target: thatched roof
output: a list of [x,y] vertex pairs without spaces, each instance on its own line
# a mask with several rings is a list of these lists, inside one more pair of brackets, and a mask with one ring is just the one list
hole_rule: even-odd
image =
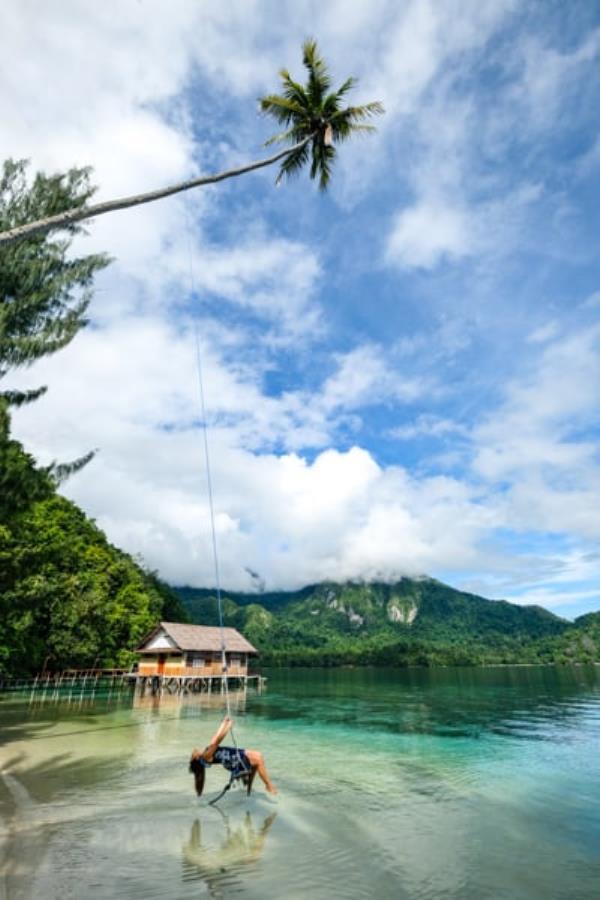
[[[222,643],[221,627],[193,625],[180,623],[160,622],[144,639],[137,648],[137,652],[156,652],[155,650],[147,651],[147,645],[161,629],[168,636],[181,651],[212,652],[220,652]],[[226,652],[237,652],[249,654],[258,654],[257,650],[235,629],[228,627],[222,629]]]

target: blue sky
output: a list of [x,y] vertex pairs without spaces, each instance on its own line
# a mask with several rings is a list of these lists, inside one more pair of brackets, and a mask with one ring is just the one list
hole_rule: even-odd
[[56,9],[33,1],[3,6],[3,55],[9,85],[0,102],[0,128],[6,155],[29,157],[38,169],[91,163],[101,199],[146,189],[259,157],[272,128],[257,112],[257,97],[276,89],[281,65],[301,77],[301,42],[315,36],[338,82],[357,75],[356,102],[380,99],[387,109],[375,136],[342,147],[331,190],[323,196],[305,176],[276,189],[271,169],[210,189],[95,221],[79,247],[108,250],[116,260],[99,281],[89,329],[60,354],[15,377],[20,384],[48,383],[47,397],[15,415],[14,431],[40,459],[68,458],[98,446],[98,459],[64,487],[122,547],[141,556],[173,583],[213,583],[195,364],[194,329],[201,334],[221,564],[226,587],[250,588],[249,566],[272,588],[293,587],[325,578],[385,578],[424,573],[487,596],[541,604],[569,618],[599,607],[598,353],[600,290],[598,262],[600,137],[598,132],[600,9],[597,3],[473,2],[234,3],[102,4],[66,2]]

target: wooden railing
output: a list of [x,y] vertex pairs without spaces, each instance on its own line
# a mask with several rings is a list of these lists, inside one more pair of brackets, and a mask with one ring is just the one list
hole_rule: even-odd
[[101,686],[107,682],[124,684],[130,674],[130,670],[122,669],[70,669],[57,672],[51,672],[47,671],[39,674],[34,677],[0,677],[0,691],[5,690],[34,689],[46,690],[75,685],[92,689]]
[[[128,669],[104,668],[92,668],[88,669],[67,669],[51,677],[70,677],[75,676],[84,677],[113,677],[122,676],[128,674],[130,670]],[[46,676],[43,674],[38,677],[42,678]]]

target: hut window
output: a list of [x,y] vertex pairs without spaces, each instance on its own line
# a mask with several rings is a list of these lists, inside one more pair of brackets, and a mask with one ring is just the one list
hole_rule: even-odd
[[204,667],[204,658],[201,656],[194,656],[192,659],[192,667],[196,668],[200,668]]

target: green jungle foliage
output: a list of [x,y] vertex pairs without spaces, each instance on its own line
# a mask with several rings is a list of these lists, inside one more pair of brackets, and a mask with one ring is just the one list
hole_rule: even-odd
[[[572,624],[539,607],[522,607],[503,601],[493,601],[455,590],[433,579],[402,579],[395,584],[373,583],[327,583],[308,587],[296,592],[249,594],[227,592],[224,598],[225,623],[238,629],[261,651],[261,664],[277,666],[387,665],[392,666],[422,665],[426,666],[589,661],[600,661],[600,613],[582,617]],[[204,624],[219,624],[214,591],[182,587],[176,589],[193,621]]]
[[177,596],[154,575],[146,572],[129,556],[112,546],[100,529],[71,502],[59,495],[47,470],[36,468],[34,462],[8,434],[8,418],[4,410],[0,434],[0,673],[22,676],[46,669],[55,671],[71,667],[128,667],[135,659],[134,649],[144,635],[160,620],[187,621],[187,616]]
[[538,641],[537,646],[539,657],[541,661],[565,663],[576,662],[596,663],[600,661],[600,611],[579,616],[560,636]]
[[[30,391],[0,390],[0,673],[22,676],[47,668],[128,666],[135,658],[132,652],[143,635],[162,618],[185,619],[186,615],[177,597],[153,575],[143,571],[130,557],[110,545],[102,532],[72,503],[56,494],[56,484],[91,460],[92,452],[71,463],[40,468],[10,435],[9,407],[35,401],[46,389],[42,386]],[[0,250],[0,378],[66,346],[84,325],[94,276],[110,262],[103,253],[77,257],[71,250],[72,238],[83,228],[70,224],[61,229],[61,234],[40,234]],[[6,161],[0,171],[0,230],[87,204],[94,191],[86,168],[49,176],[39,173],[28,179],[26,161]]]
[[[54,353],[67,345],[86,323],[86,312],[91,296],[91,289],[94,275],[108,265],[109,259],[104,253],[75,257],[71,251],[72,238],[83,230],[81,226],[72,224],[63,227],[61,235],[40,234],[0,249],[0,379],[11,370],[29,365],[38,358]],[[95,189],[90,184],[89,169],[72,169],[67,172],[49,176],[38,172],[31,180],[27,178],[27,161],[6,160],[0,170],[0,231],[87,204]],[[45,391],[44,386],[30,391],[5,391],[0,393],[9,403],[16,405],[32,401]]]

